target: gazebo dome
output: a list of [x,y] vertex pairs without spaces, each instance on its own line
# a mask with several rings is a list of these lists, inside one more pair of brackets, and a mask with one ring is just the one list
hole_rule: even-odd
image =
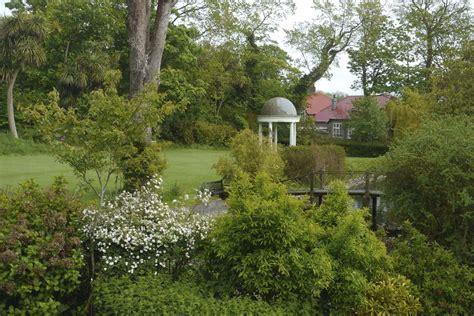
[[262,108],[261,115],[266,116],[296,116],[297,112],[295,107],[292,102],[285,98],[281,97],[275,97],[266,101]]

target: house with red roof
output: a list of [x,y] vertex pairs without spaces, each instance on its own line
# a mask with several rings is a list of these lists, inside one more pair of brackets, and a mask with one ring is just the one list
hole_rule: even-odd
[[[319,111],[315,111],[327,103],[326,99],[317,106],[312,106],[315,110],[314,119],[318,131],[327,134],[331,137],[338,138],[350,139],[352,134],[352,130],[344,126],[346,122],[350,119],[350,113],[353,107],[353,102],[358,99],[364,96],[348,96],[338,100],[334,97],[331,99],[326,96],[330,100],[330,104]],[[387,95],[379,95],[375,97],[381,110],[384,109],[386,104],[390,101],[392,97]],[[316,100],[323,100],[321,97]],[[310,114],[307,109],[308,116]]]
[[314,117],[317,114],[323,110],[331,105],[331,98],[328,96],[322,93],[313,93],[307,97],[306,102],[306,114]]

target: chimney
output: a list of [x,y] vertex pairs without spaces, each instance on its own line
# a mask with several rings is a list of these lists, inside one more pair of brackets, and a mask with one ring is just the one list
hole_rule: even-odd
[[337,104],[336,95],[333,95],[333,97],[331,101],[331,108],[333,111],[336,110]]

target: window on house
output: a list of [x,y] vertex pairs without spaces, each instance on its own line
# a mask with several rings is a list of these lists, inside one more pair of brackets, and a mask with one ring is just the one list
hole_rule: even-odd
[[332,134],[333,137],[338,138],[342,138],[342,123],[333,123]]
[[353,130],[355,129],[351,128],[348,128],[347,133],[347,138],[350,139],[352,138]]

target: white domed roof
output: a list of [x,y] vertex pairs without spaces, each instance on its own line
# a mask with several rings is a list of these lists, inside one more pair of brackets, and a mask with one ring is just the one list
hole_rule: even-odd
[[295,107],[292,102],[285,98],[281,97],[275,97],[265,102],[260,115],[271,116],[296,116],[297,112]]

